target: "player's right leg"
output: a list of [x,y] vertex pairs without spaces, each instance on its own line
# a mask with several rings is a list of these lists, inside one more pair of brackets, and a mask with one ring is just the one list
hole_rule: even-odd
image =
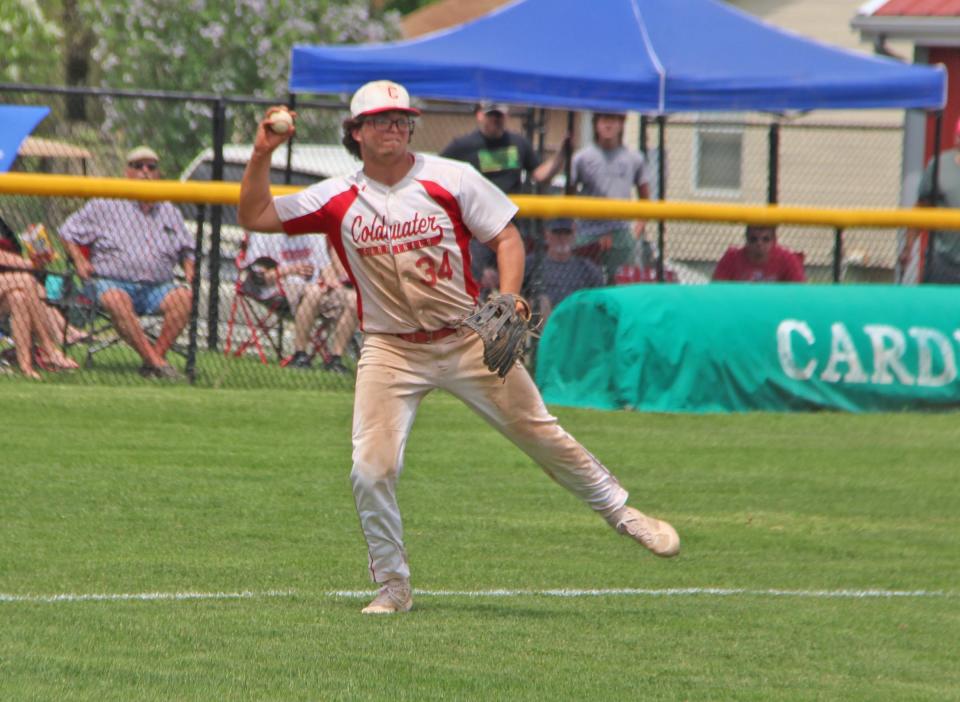
[[402,522],[396,496],[397,481],[402,470],[405,444],[421,400],[434,386],[424,378],[426,366],[416,360],[416,348],[409,358],[399,340],[387,335],[370,334],[366,337],[357,370],[353,424],[353,462],[351,482],[360,522],[368,547],[370,573],[373,580],[383,586],[379,595],[364,611],[368,613],[386,613],[408,610],[411,604],[409,584],[410,572],[404,547]]

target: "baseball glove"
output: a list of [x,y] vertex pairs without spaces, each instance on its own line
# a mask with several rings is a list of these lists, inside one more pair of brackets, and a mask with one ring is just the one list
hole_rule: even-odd
[[[522,358],[527,334],[530,329],[530,306],[521,296],[510,294],[504,294],[492,297],[474,313],[463,320],[462,325],[471,329],[481,338],[484,348],[484,362],[490,370],[496,372],[499,377],[504,378],[517,361]],[[517,311],[518,300],[526,310],[524,315]]]

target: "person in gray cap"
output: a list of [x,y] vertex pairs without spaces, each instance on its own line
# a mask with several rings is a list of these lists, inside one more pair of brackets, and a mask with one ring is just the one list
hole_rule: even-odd
[[573,253],[575,222],[568,218],[559,218],[546,221],[545,228],[546,251],[542,256],[528,255],[526,261],[525,289],[536,290],[529,296],[541,320],[545,321],[555,307],[567,297],[578,290],[604,286],[604,271],[596,264]]
[[[145,377],[176,379],[181,375],[166,361],[166,354],[188,321],[192,297],[190,289],[174,282],[174,266],[181,263],[188,285],[194,274],[194,242],[186,227],[180,210],[171,203],[105,199],[93,199],[66,220],[60,230],[60,235],[81,279],[85,281],[88,293],[109,315],[119,335],[136,351],[143,361],[140,372]],[[148,146],[137,146],[126,155],[125,176],[130,179],[155,180],[160,177],[159,155]],[[157,338],[153,341],[144,331],[139,320],[140,315],[163,315],[163,325]]]
[[[527,173],[533,183],[547,183],[559,172],[569,147],[566,140],[551,159],[541,163],[540,158],[527,138],[506,128],[509,107],[505,104],[485,101],[476,105],[475,110],[478,126],[475,131],[456,138],[446,146],[440,155],[447,158],[468,162],[503,192],[509,194],[521,193],[523,186],[523,172]],[[474,277],[480,282],[482,296],[499,287],[496,261],[491,249],[472,239],[470,249]]]

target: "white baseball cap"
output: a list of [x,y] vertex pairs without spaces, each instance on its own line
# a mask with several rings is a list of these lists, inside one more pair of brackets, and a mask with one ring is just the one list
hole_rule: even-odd
[[361,116],[396,110],[410,113],[416,115],[420,115],[420,110],[411,107],[409,95],[407,91],[403,86],[388,80],[380,80],[367,83],[357,90],[350,103],[351,117],[356,118]]
[[126,158],[127,163],[145,160],[159,161],[160,159],[157,153],[149,147],[144,145],[141,145],[136,147],[127,153]]

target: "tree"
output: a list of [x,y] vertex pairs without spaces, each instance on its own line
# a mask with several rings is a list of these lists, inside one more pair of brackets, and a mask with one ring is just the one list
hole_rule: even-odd
[[[369,0],[237,0],[227,3],[216,0],[133,0],[121,3],[96,0],[20,0],[14,3],[0,2],[0,33],[4,38],[4,61],[0,66],[0,80],[51,85],[89,85],[100,88],[202,92],[228,96],[249,95],[280,100],[286,96],[291,47],[296,43],[349,43],[387,40],[399,36],[399,14],[391,10],[372,16]],[[202,146],[211,144],[210,105],[198,102],[176,103],[142,99],[104,98],[95,104],[73,99],[65,108],[55,104],[54,114],[44,125],[45,131],[87,142],[109,136],[118,154],[136,143],[148,142],[172,160],[166,166],[180,169]],[[227,141],[249,139],[252,133],[250,122],[263,108],[230,107]],[[100,135],[89,134],[91,125]]]
[[[223,95],[249,95],[280,100],[286,95],[290,52],[295,43],[340,43],[381,41],[398,35],[398,14],[388,12],[379,19],[371,18],[367,2],[357,0],[240,0],[226,4],[215,0],[138,0],[128,3],[103,3],[84,0],[82,13],[97,38],[91,54],[101,71],[100,86],[116,88],[200,91]],[[127,145],[146,140],[173,155],[179,168],[204,144],[210,145],[210,105],[197,103],[161,104],[151,101],[113,99],[105,102],[104,130],[120,130]],[[262,109],[233,107],[226,140],[249,140],[252,133],[250,122]]]
[[3,82],[56,84],[61,82],[61,75],[56,61],[52,61],[50,57],[59,55],[59,48],[63,38],[63,32],[59,24],[38,2],[27,0],[12,3],[0,2],[0,34],[3,38],[3,60],[0,64],[0,78]]
[[399,12],[403,16],[423,7],[438,1],[436,0],[372,0],[381,11],[394,11]]

